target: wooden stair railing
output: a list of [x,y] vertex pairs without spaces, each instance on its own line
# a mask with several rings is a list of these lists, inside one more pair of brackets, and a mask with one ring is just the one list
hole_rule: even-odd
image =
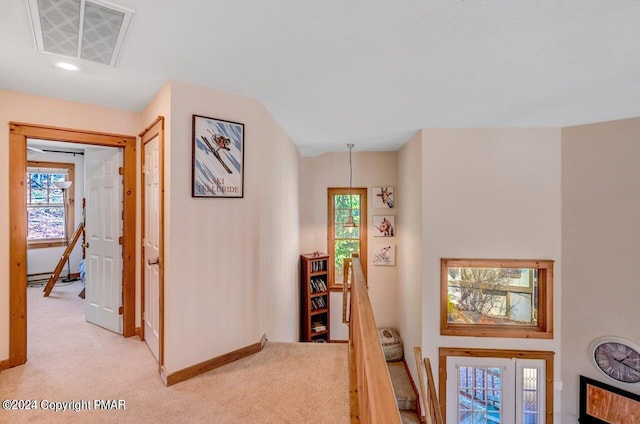
[[83,232],[84,227],[84,223],[81,223],[75,231],[71,240],[64,251],[63,254],[54,271],[51,275],[44,289],[44,297],[48,297],[57,281],[64,266],[77,242]]
[[350,282],[354,278],[352,277],[353,273],[352,258],[345,258],[343,262],[343,292],[342,317],[342,324],[348,324],[349,322],[347,310],[348,308],[348,298],[350,290]]
[[368,424],[401,424],[401,419],[390,376],[380,342],[360,259],[354,255],[352,259],[351,270],[352,281],[350,285],[349,352],[351,403],[351,424],[359,423]]
[[422,369],[422,357],[421,348],[415,345],[414,349],[414,353],[418,374],[421,396],[420,396],[423,401],[425,414],[424,419],[427,424],[444,424],[442,413],[438,399],[430,361],[428,358],[424,358],[424,365],[427,377],[427,389],[425,389],[425,384]]

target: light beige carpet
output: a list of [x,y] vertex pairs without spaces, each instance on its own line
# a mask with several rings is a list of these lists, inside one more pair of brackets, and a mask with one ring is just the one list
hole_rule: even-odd
[[[340,344],[267,343],[264,351],[168,388],[162,384],[157,371],[157,365],[145,344],[135,337],[126,339],[84,321],[83,302],[77,295],[82,287],[76,283],[65,287],[56,286],[50,298],[42,298],[42,288],[29,289],[28,323],[29,327],[29,361],[25,365],[0,372],[0,399],[30,399],[36,401],[38,410],[0,411],[0,423],[202,423],[349,423],[349,405],[347,345]],[[88,410],[57,412],[41,409],[48,402],[88,401],[92,408]],[[126,410],[95,410],[95,400],[125,400]]]

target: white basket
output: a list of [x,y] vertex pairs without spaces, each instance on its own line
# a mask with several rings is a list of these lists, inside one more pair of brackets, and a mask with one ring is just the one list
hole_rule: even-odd
[[378,334],[386,360],[389,361],[399,361],[403,359],[403,345],[402,340],[398,332],[395,328],[378,328]]

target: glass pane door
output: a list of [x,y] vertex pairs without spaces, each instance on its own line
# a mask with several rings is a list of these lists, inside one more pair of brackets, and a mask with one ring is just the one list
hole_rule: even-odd
[[457,357],[448,357],[447,362],[446,412],[447,423],[466,424],[543,424],[545,415],[545,361],[528,359]]
[[490,368],[460,367],[458,370],[460,380],[458,394],[458,422],[461,424],[472,424],[501,423],[501,411],[500,407],[502,394],[501,392],[502,368]]
[[545,364],[543,360],[528,360],[520,359],[516,361],[516,388],[518,401],[516,406],[517,412],[517,422],[524,424],[543,424],[545,421],[545,395],[544,385],[545,377]]
[[[459,424],[502,424],[513,423],[514,409],[513,395],[515,391],[513,384],[514,368],[511,359],[487,358],[453,358],[449,357],[447,363],[447,423],[453,422]],[[450,373],[456,376],[455,384],[451,384],[449,379]]]

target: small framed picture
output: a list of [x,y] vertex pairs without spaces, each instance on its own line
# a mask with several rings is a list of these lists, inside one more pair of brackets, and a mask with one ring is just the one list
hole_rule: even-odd
[[196,115],[193,115],[192,130],[192,197],[231,198],[243,198],[244,156],[244,124]]
[[377,216],[373,216],[373,224],[374,228],[372,232],[374,237],[395,237],[395,216],[387,215],[379,215]]
[[389,244],[387,245],[380,245],[375,247],[372,261],[374,266],[395,266],[395,262],[396,246],[393,244]]
[[380,187],[372,187],[373,197],[372,195],[373,201],[372,199],[374,209],[385,209],[394,208],[394,188],[390,186],[382,186]]

